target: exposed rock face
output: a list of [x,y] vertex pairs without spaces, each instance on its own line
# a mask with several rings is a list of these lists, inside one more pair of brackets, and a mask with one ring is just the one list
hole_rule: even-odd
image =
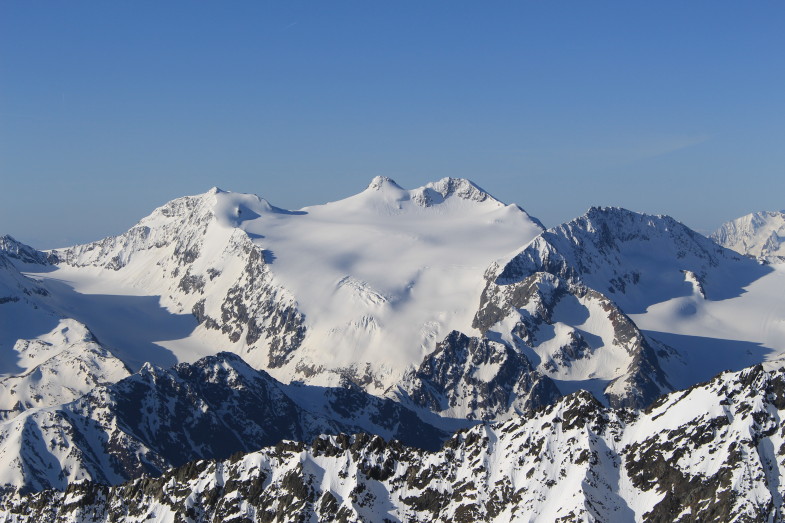
[[105,521],[189,518],[194,521],[237,520],[270,521],[532,521],[777,521],[783,518],[783,487],[779,479],[785,466],[785,430],[781,421],[785,407],[785,369],[766,371],[759,367],[726,374],[688,391],[670,394],[641,414],[605,408],[586,392],[575,393],[532,413],[491,426],[485,425],[457,433],[436,452],[419,451],[366,435],[319,437],[310,444],[288,442],[223,461],[198,461],[170,471],[157,478],[143,478],[113,488],[89,482],[69,486],[66,492],[46,491],[18,499],[6,498],[2,508],[8,521],[34,518],[39,521]]
[[785,212],[756,212],[725,223],[710,236],[722,246],[748,256],[771,262],[780,262],[785,261]]
[[6,303],[13,303],[21,301],[25,301],[33,305],[35,301],[35,296],[46,296],[48,293],[46,289],[33,280],[23,275],[14,263],[34,264],[44,266],[48,263],[44,254],[18,242],[9,236],[1,236],[0,241],[0,306]]
[[192,364],[180,364],[168,371],[147,364],[137,373],[112,385],[99,387],[78,400],[60,406],[28,411],[0,426],[0,454],[8,465],[2,482],[26,489],[64,488],[71,482],[88,478],[101,483],[115,484],[145,474],[158,475],[168,468],[201,458],[225,458],[238,451],[248,451],[286,439],[309,441],[317,434],[368,431],[399,439],[415,446],[434,448],[445,438],[445,434],[422,421],[399,404],[369,396],[358,389],[331,390],[304,388],[290,391],[263,371],[255,371],[234,354],[221,353]]
[[469,337],[454,330],[444,341],[437,345],[436,351],[429,355],[416,371],[409,373],[395,391],[395,395],[401,400],[446,416],[482,420],[494,420],[552,403],[560,394],[553,382],[534,370],[531,364],[524,355],[508,345],[483,338]]

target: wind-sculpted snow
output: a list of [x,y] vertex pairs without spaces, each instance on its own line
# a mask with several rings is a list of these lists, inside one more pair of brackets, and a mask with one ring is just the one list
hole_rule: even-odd
[[776,263],[785,261],[785,212],[756,212],[736,219],[724,224],[712,234],[711,238],[724,247],[748,256]]
[[113,484],[145,474],[158,475],[168,468],[201,458],[225,458],[238,451],[249,451],[287,439],[309,441],[318,434],[367,431],[425,448],[436,448],[446,436],[397,403],[373,397],[355,388],[313,390],[300,386],[283,386],[263,371],[255,371],[234,354],[222,353],[201,360],[194,364],[181,364],[167,371],[147,364],[139,372],[112,385],[99,387],[77,400],[60,406],[29,410],[0,425],[0,461],[3,465],[0,482],[10,488],[37,490],[48,488],[64,489],[71,482],[86,479]]
[[417,450],[373,436],[322,436],[310,444],[287,442],[222,461],[196,461],[153,478],[143,478],[113,488],[89,482],[70,485],[65,492],[48,491],[3,501],[4,516],[10,521],[34,518],[38,521],[119,521],[123,520],[190,521],[534,521],[779,521],[784,517],[781,479],[785,460],[785,430],[781,421],[785,408],[785,369],[765,371],[761,366],[734,373],[726,373],[705,384],[665,396],[650,409],[642,413],[605,408],[587,392],[577,392],[535,412],[493,425],[483,425],[455,434],[438,452]]

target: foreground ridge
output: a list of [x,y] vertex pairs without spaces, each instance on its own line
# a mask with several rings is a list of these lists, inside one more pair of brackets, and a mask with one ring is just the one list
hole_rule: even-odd
[[320,436],[310,444],[287,442],[223,461],[197,461],[169,471],[158,478],[142,478],[113,488],[88,482],[70,485],[66,492],[49,491],[4,501],[2,514],[8,521],[118,521],[122,520],[263,521],[549,521],[779,521],[783,517],[781,476],[785,461],[785,430],[781,422],[785,407],[785,367],[769,371],[760,365],[737,372],[726,372],[707,383],[664,396],[644,412],[605,408],[590,394],[581,390],[533,413],[493,425],[482,425],[457,433],[436,452],[417,450],[373,436]]

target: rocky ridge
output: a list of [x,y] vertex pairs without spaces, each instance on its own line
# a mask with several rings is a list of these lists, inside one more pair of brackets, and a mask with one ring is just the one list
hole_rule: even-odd
[[697,292],[704,298],[725,298],[729,292],[726,282],[748,274],[751,280],[765,273],[766,269],[716,244],[669,217],[645,215],[617,208],[592,208],[584,216],[544,232],[508,261],[494,264],[486,271],[486,285],[472,325],[487,337],[500,337],[529,356],[538,371],[552,378],[573,381],[595,380],[602,387],[603,395],[612,406],[645,407],[662,394],[674,390],[661,364],[676,355],[664,344],[648,339],[628,315],[644,312],[653,304]]
[[722,374],[710,382],[665,396],[644,412],[605,408],[587,392],[577,392],[533,413],[493,425],[482,425],[457,433],[436,452],[421,451],[367,435],[319,437],[310,444],[288,442],[223,461],[198,461],[169,471],[157,478],[144,478],[114,487],[85,482],[70,485],[65,492],[47,491],[16,499],[6,498],[1,509],[9,522],[32,518],[42,521],[107,521],[187,518],[193,521],[528,521],[534,519],[568,521],[776,521],[783,518],[781,477],[785,461],[785,430],[781,421],[785,408],[785,368],[767,370],[759,366],[739,372]]
[[264,372],[252,369],[239,356],[229,353],[220,353],[191,364],[180,364],[169,370],[147,364],[138,372],[111,385],[100,386],[75,401],[57,406],[27,411],[0,425],[0,458],[6,465],[0,480],[7,488],[24,490],[63,489],[71,482],[88,479],[107,484],[114,484],[145,474],[160,474],[169,468],[200,458],[225,458],[238,451],[250,451],[287,439],[309,441],[320,434],[364,431],[399,439],[413,445],[433,449],[446,437],[445,433],[426,423],[397,403],[372,397],[357,389],[314,389],[285,387]]

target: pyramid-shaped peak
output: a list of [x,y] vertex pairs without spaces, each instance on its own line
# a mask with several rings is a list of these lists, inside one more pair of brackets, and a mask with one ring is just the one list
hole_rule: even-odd
[[375,176],[368,185],[367,189],[374,190],[381,190],[387,187],[401,190],[402,188],[392,179],[388,177],[384,176]]
[[459,178],[445,177],[435,182],[431,182],[420,188],[413,191],[414,199],[423,205],[428,206],[438,203],[454,196],[464,200],[476,202],[484,202],[487,200],[498,202],[495,198],[471,181],[463,178]]
[[9,235],[2,235],[0,238],[0,256],[5,256],[16,259],[24,263],[39,264],[44,265],[48,263],[46,254],[18,241]]

